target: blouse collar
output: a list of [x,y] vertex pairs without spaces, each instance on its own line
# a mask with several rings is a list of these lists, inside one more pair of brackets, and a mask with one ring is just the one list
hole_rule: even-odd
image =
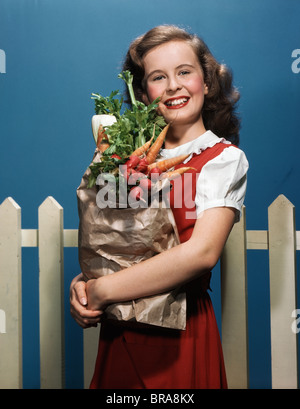
[[[173,148],[169,149],[161,149],[160,154],[162,157],[167,159],[170,158],[185,154],[199,154],[206,149],[213,146],[218,143],[232,144],[224,138],[221,138],[215,135],[212,131],[208,130],[197,138],[191,141]],[[190,160],[189,156],[184,162],[184,163]]]

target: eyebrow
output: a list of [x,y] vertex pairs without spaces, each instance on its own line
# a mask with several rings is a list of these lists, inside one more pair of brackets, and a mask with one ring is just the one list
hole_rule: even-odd
[[[181,68],[186,67],[195,68],[195,66],[191,64],[187,63],[182,63],[184,64],[181,64],[175,68],[177,70]],[[147,75],[146,80],[151,76],[156,73],[160,73],[164,71],[161,69],[157,69],[152,71]]]

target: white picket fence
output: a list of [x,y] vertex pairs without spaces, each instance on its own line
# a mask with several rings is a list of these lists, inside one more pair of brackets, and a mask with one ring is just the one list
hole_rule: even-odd
[[[246,231],[246,223],[245,208],[240,222],[235,225],[226,244],[221,260],[222,341],[229,386],[231,388],[249,388],[248,332],[247,311],[247,250],[260,249],[269,251],[271,351],[272,377],[272,388],[296,389],[298,384],[297,367],[297,331],[291,329],[295,327],[296,293],[296,250],[300,250],[300,232],[295,231],[295,210],[293,205],[281,194],[268,208],[269,231]],[[22,272],[21,247],[39,247],[40,366],[41,388],[65,388],[64,359],[63,252],[64,247],[78,247],[77,230],[63,229],[63,209],[54,198],[48,197],[40,206],[38,212],[38,229],[21,229],[21,207],[9,196],[0,207],[0,388],[22,388],[22,319],[21,302],[22,298],[21,277]],[[85,388],[89,383],[95,360],[99,332],[99,328],[84,330],[84,382]]]

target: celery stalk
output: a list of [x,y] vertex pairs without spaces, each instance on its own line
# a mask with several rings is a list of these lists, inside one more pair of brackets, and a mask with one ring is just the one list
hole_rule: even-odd
[[123,73],[119,74],[118,77],[124,80],[128,88],[129,93],[132,105],[137,105],[136,103],[136,99],[134,93],[132,84],[133,82],[133,75],[127,70],[128,71],[123,71]]

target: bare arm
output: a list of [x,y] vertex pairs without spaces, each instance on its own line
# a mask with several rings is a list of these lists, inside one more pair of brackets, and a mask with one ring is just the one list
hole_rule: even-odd
[[207,210],[197,219],[192,236],[188,241],[138,264],[110,275],[87,282],[88,308],[93,310],[102,309],[107,305],[112,303],[126,301],[156,294],[168,291],[193,279],[211,270],[217,262],[220,256],[228,236],[233,226],[235,215],[235,210],[231,208],[221,207]]

